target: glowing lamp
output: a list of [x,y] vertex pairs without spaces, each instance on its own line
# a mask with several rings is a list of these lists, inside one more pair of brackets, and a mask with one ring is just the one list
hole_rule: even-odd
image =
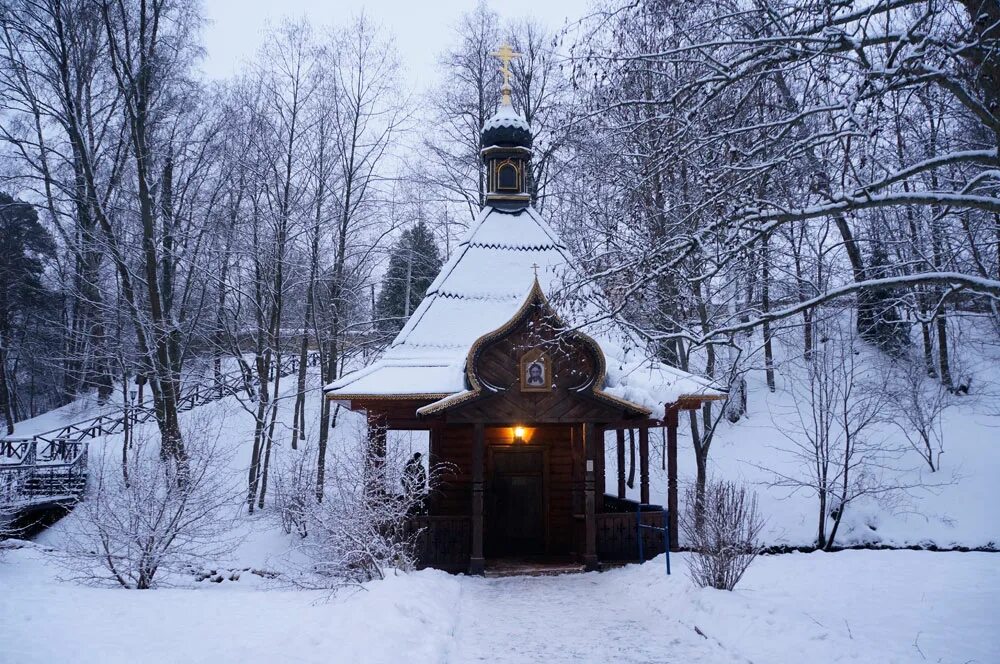
[[525,434],[525,430],[524,427],[518,426],[514,428],[514,437],[515,441],[519,442],[523,442]]

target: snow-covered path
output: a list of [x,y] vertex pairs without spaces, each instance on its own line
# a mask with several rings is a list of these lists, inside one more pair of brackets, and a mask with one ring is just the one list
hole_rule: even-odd
[[676,556],[674,576],[665,577],[660,561],[597,574],[491,579],[460,577],[454,632],[446,662],[552,663],[589,663],[726,664],[733,662],[762,664],[899,663],[945,662],[991,664],[1000,661],[1000,617],[994,609],[1000,590],[1000,554],[848,551],[834,554],[799,554],[760,557],[735,593],[693,588],[684,573],[685,555]]
[[[663,663],[668,662],[747,662],[697,633],[693,625],[670,613],[670,602],[651,607],[644,601],[628,602],[629,590],[607,581],[607,576],[588,574],[551,577],[522,577],[491,579],[463,578],[453,648],[448,660],[453,663],[480,662],[512,663],[541,662]],[[616,575],[623,583],[628,578],[623,575]]]

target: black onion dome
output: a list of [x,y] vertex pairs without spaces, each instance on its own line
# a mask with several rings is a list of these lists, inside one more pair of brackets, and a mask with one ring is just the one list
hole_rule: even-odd
[[481,135],[481,147],[494,146],[531,148],[533,139],[529,124],[509,105],[501,105],[497,113],[485,122]]

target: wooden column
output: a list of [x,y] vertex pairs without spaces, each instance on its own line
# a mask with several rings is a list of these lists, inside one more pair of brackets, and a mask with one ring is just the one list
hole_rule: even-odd
[[625,470],[625,433],[624,429],[616,429],[616,436],[617,476],[617,494],[619,499],[624,499],[626,495]]
[[667,412],[667,450],[668,472],[668,486],[669,536],[672,551],[677,551],[679,546],[678,511],[678,481],[677,458],[677,446],[678,412],[676,408],[670,408]]
[[596,441],[595,425],[586,422],[583,426],[583,432],[585,456],[585,479],[584,483],[585,505],[585,542],[583,560],[586,569],[590,571],[598,569],[596,550],[596,508],[595,493]]
[[640,457],[640,502],[644,504],[648,504],[650,500],[649,485],[649,429],[645,426],[639,429]]
[[483,548],[484,532],[484,468],[485,446],[484,423],[478,422],[474,424],[473,441],[472,482],[472,538],[469,574],[483,575],[485,564]]

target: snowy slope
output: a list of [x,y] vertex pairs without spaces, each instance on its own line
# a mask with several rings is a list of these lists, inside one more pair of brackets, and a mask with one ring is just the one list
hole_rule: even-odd
[[[996,479],[1000,474],[1000,411],[987,386],[1000,384],[1000,358],[989,355],[999,350],[984,348],[979,351],[988,361],[980,363],[974,384],[980,387],[945,414],[948,435],[942,470],[932,478],[915,459],[910,464],[914,478],[924,477],[929,483],[943,483],[941,487],[911,490],[881,504],[871,500],[851,506],[838,534],[839,544],[880,543],[893,546],[992,547],[1000,545],[1000,513],[994,508]],[[749,372],[749,415],[737,424],[722,422],[710,452],[710,473],[717,477],[747,480],[759,494],[761,509],[768,521],[763,538],[768,545],[808,546],[815,540],[815,497],[803,492],[788,495],[787,490],[768,487],[772,469],[787,461],[788,440],[781,433],[782,420],[792,408],[792,396],[785,388],[786,375],[778,371],[778,390],[772,395],[765,386],[763,370]],[[229,397],[181,415],[182,420],[193,422],[208,417],[222,434],[233,455],[228,463],[235,483],[245,482],[254,422],[233,397]],[[254,565],[268,565],[268,559],[285,556],[291,543],[266,516],[255,516],[252,525],[246,527],[250,544],[245,545]],[[666,504],[666,474],[661,468],[661,441],[658,431],[651,434],[651,498],[654,503]],[[679,475],[682,483],[692,482],[695,475],[694,453],[690,443],[690,432],[685,416],[679,431]],[[363,417],[341,410],[333,444],[365,435]],[[286,397],[280,408],[279,446],[275,448],[275,464],[291,455],[287,439],[293,402]],[[392,439],[404,446],[404,453],[426,449],[426,434],[419,432],[393,432]],[[615,491],[616,466],[614,436],[606,435],[607,491]],[[307,402],[307,425],[313,438],[318,414],[318,378],[311,377],[312,392]],[[112,460],[120,453],[121,436],[111,436],[91,442],[94,456],[107,444]],[[42,536],[44,543],[58,536],[61,526]],[[284,396],[291,396],[294,382],[285,380]],[[638,497],[638,481],[629,496]],[[78,419],[82,412],[75,410],[73,417]],[[890,429],[886,435],[900,435]]]
[[[292,574],[301,562],[290,538],[267,512],[240,518],[241,545],[223,560],[205,561],[208,567],[241,575],[218,584],[181,574],[164,576],[174,587],[144,593],[87,587],[62,579],[68,574],[42,546],[57,547],[75,518],[72,514],[38,538],[38,545],[0,553],[0,664],[48,662],[330,662],[664,662],[678,659],[691,662],[994,662],[1000,649],[1000,624],[992,606],[1000,591],[1000,554],[867,551],[770,556],[759,559],[735,593],[693,589],[684,576],[684,555],[674,556],[674,576],[665,578],[661,560],[610,572],[553,578],[483,579],[450,576],[432,571],[395,576],[332,599],[319,592],[292,590],[251,570]],[[946,468],[962,468],[962,479],[934,494],[910,496],[909,506],[876,506],[843,534],[844,540],[977,546],[1000,540],[1000,530],[992,508],[994,479],[1000,471],[991,404],[971,399],[947,416],[958,431],[947,443]],[[791,398],[781,387],[771,396],[756,371],[750,377],[750,417],[735,425],[724,424],[712,452],[712,473],[755,481],[768,522],[767,543],[808,544],[812,539],[813,511],[809,496],[791,496],[766,488],[764,467],[780,456],[776,416]],[[232,396],[181,415],[188,424],[207,423],[232,451],[223,469],[237,484],[245,479],[253,421]],[[332,445],[344,445],[364,431],[362,418],[341,411]],[[694,464],[685,427],[681,429],[682,480],[694,478]],[[427,445],[419,431],[396,434],[392,441],[408,452]],[[94,457],[119,454],[120,435],[93,441]],[[306,420],[316,426],[319,385],[313,376]],[[655,460],[652,468],[654,501],[665,493],[665,477]],[[285,439],[288,429],[281,426],[275,464],[292,454]],[[292,400],[281,401],[280,422],[290,423]],[[610,488],[614,484],[613,454],[608,467]],[[284,396],[294,389],[287,381]]]

